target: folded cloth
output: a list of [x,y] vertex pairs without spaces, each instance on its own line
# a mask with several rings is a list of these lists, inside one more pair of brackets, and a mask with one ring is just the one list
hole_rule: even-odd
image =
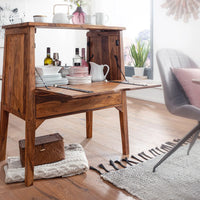
[[[89,168],[88,165],[88,161],[85,154],[83,147],[79,144],[72,144],[65,146],[65,158],[64,160],[48,164],[40,165],[34,167],[34,179],[43,179],[57,177],[64,177],[71,176],[79,174],[86,172]],[[5,174],[5,182],[8,183],[19,182],[23,182],[25,179],[25,168],[21,166],[20,158],[18,157],[8,157],[7,162],[8,163],[4,166]]]

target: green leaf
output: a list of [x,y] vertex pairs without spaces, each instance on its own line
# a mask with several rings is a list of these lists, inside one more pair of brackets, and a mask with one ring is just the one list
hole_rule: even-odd
[[150,47],[149,40],[147,44],[146,43],[141,41],[142,40],[138,40],[137,42],[136,40],[136,44],[132,44],[130,48],[130,55],[134,62],[134,66],[137,67],[143,67],[145,63],[150,50]]

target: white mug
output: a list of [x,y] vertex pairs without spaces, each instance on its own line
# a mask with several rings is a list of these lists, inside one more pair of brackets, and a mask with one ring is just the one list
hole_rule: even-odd
[[85,15],[85,24],[95,24],[94,19],[95,16],[93,15]]
[[99,13],[96,13],[96,25],[104,25],[108,22],[109,18],[109,16],[101,12],[97,12]]

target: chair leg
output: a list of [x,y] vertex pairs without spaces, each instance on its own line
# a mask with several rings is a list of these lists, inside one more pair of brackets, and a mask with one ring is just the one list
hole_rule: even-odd
[[162,159],[153,167],[153,172],[155,172],[156,168],[163,162],[171,155],[184,143],[193,135],[200,129],[200,123],[198,123],[198,125],[191,130],[185,137],[176,144],[177,145],[173,147],[168,153],[164,155]]
[[191,142],[190,143],[187,153],[188,156],[189,154],[189,153],[194,144],[197,139],[199,135],[200,131],[197,131],[194,135]]

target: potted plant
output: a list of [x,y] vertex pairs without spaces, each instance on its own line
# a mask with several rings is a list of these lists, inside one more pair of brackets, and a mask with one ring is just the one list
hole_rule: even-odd
[[136,44],[132,44],[130,48],[130,55],[133,60],[134,64],[134,68],[135,76],[143,76],[144,72],[144,66],[148,55],[150,50],[150,46],[149,42],[138,40],[137,39]]

